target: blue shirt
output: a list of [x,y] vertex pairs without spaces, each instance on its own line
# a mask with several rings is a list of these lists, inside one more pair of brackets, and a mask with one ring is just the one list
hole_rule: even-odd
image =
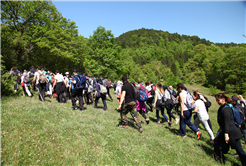
[[49,81],[49,83],[52,79],[51,75],[46,75],[46,77]]
[[69,81],[69,84],[71,84],[71,89],[73,90],[74,89],[74,85],[71,81],[73,80],[71,78]]

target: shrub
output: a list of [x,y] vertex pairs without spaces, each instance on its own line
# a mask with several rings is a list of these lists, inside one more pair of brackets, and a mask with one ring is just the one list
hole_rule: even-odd
[[211,95],[215,95],[219,92],[218,91],[216,86],[211,86],[213,85],[209,86],[210,93]]

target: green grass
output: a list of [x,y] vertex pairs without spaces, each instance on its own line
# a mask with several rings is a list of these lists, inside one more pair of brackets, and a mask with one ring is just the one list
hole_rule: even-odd
[[[150,124],[146,126],[145,119],[140,115],[144,132],[141,135],[137,130],[136,126],[130,114],[127,115],[130,127],[127,129],[119,128],[120,115],[115,109],[119,106],[116,100],[116,96],[111,89],[114,100],[113,102],[107,100],[108,112],[103,111],[103,106],[102,102],[98,105],[101,109],[93,109],[90,104],[85,111],[75,110],[71,110],[71,102],[64,104],[57,103],[55,99],[45,98],[49,101],[43,103],[38,100],[37,93],[33,98],[25,97],[3,97],[1,101],[1,164],[4,165],[100,165],[221,165],[212,159],[213,148],[209,141],[209,135],[200,124],[200,126],[203,134],[201,140],[196,140],[196,136],[187,126],[187,139],[176,137],[179,133],[179,125],[174,124],[169,128],[166,121],[160,125],[156,124],[155,112],[150,112],[147,116],[150,120]],[[218,106],[213,97],[208,95],[210,90],[198,85],[191,86],[187,85],[188,90],[197,89],[207,96],[212,103],[209,113],[214,131],[217,131],[218,127],[216,120]],[[236,165],[240,163],[239,159],[232,157],[236,150],[230,150],[226,157],[227,165]]]

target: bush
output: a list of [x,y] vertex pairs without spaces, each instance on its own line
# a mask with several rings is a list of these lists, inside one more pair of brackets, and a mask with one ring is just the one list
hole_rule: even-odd
[[217,95],[215,94],[219,93],[217,87],[215,86],[211,86],[213,85],[209,86],[210,94],[213,95]]
[[17,82],[15,81],[17,78],[17,76],[12,77],[10,73],[7,73],[1,76],[1,96],[7,96],[20,95],[22,91],[23,90],[20,90],[16,92],[14,90],[14,85],[16,85],[17,84],[18,86]]

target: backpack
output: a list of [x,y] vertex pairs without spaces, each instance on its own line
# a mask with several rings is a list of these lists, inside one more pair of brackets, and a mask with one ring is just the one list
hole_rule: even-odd
[[223,109],[227,107],[230,107],[233,112],[234,120],[235,121],[231,121],[237,126],[240,126],[242,123],[242,116],[239,110],[231,105],[232,104],[230,104],[226,105],[224,108],[223,106],[222,112],[223,114]]
[[176,104],[178,104],[178,102],[174,95],[171,94],[171,98],[173,102],[174,106]]
[[140,94],[139,101],[142,102],[149,100],[148,99],[148,97],[144,88],[142,91],[142,89],[138,89],[138,90]]
[[110,82],[107,80],[106,79],[106,84],[109,89],[111,86]]
[[237,109],[238,109],[241,115],[242,119],[241,118],[242,122],[245,120],[245,106],[244,109],[241,105],[237,104],[233,107]]
[[207,102],[204,102],[206,108],[208,109],[212,104],[208,99],[206,99],[208,98],[203,95],[205,99]]
[[140,92],[136,89],[134,85],[130,83],[132,86],[134,90],[134,91],[133,95],[135,96],[133,96],[135,100],[139,100],[140,96]]
[[106,87],[100,84],[99,83],[100,87],[100,93],[103,94],[107,94],[107,90]]
[[43,83],[41,84],[46,83],[47,79],[44,74],[43,72],[39,72],[39,83]]
[[74,76],[76,76],[76,83],[75,87],[80,89],[81,88],[85,88],[86,78],[84,75],[79,74]]
[[153,89],[151,89],[150,93],[152,94],[150,95],[155,95],[155,90]]
[[25,84],[29,84],[30,83],[30,79],[26,76],[24,76],[24,80],[23,78]]
[[192,95],[188,92],[187,93],[186,100],[185,104],[188,109],[191,110],[189,109],[194,109],[196,105],[195,106],[195,102]]

